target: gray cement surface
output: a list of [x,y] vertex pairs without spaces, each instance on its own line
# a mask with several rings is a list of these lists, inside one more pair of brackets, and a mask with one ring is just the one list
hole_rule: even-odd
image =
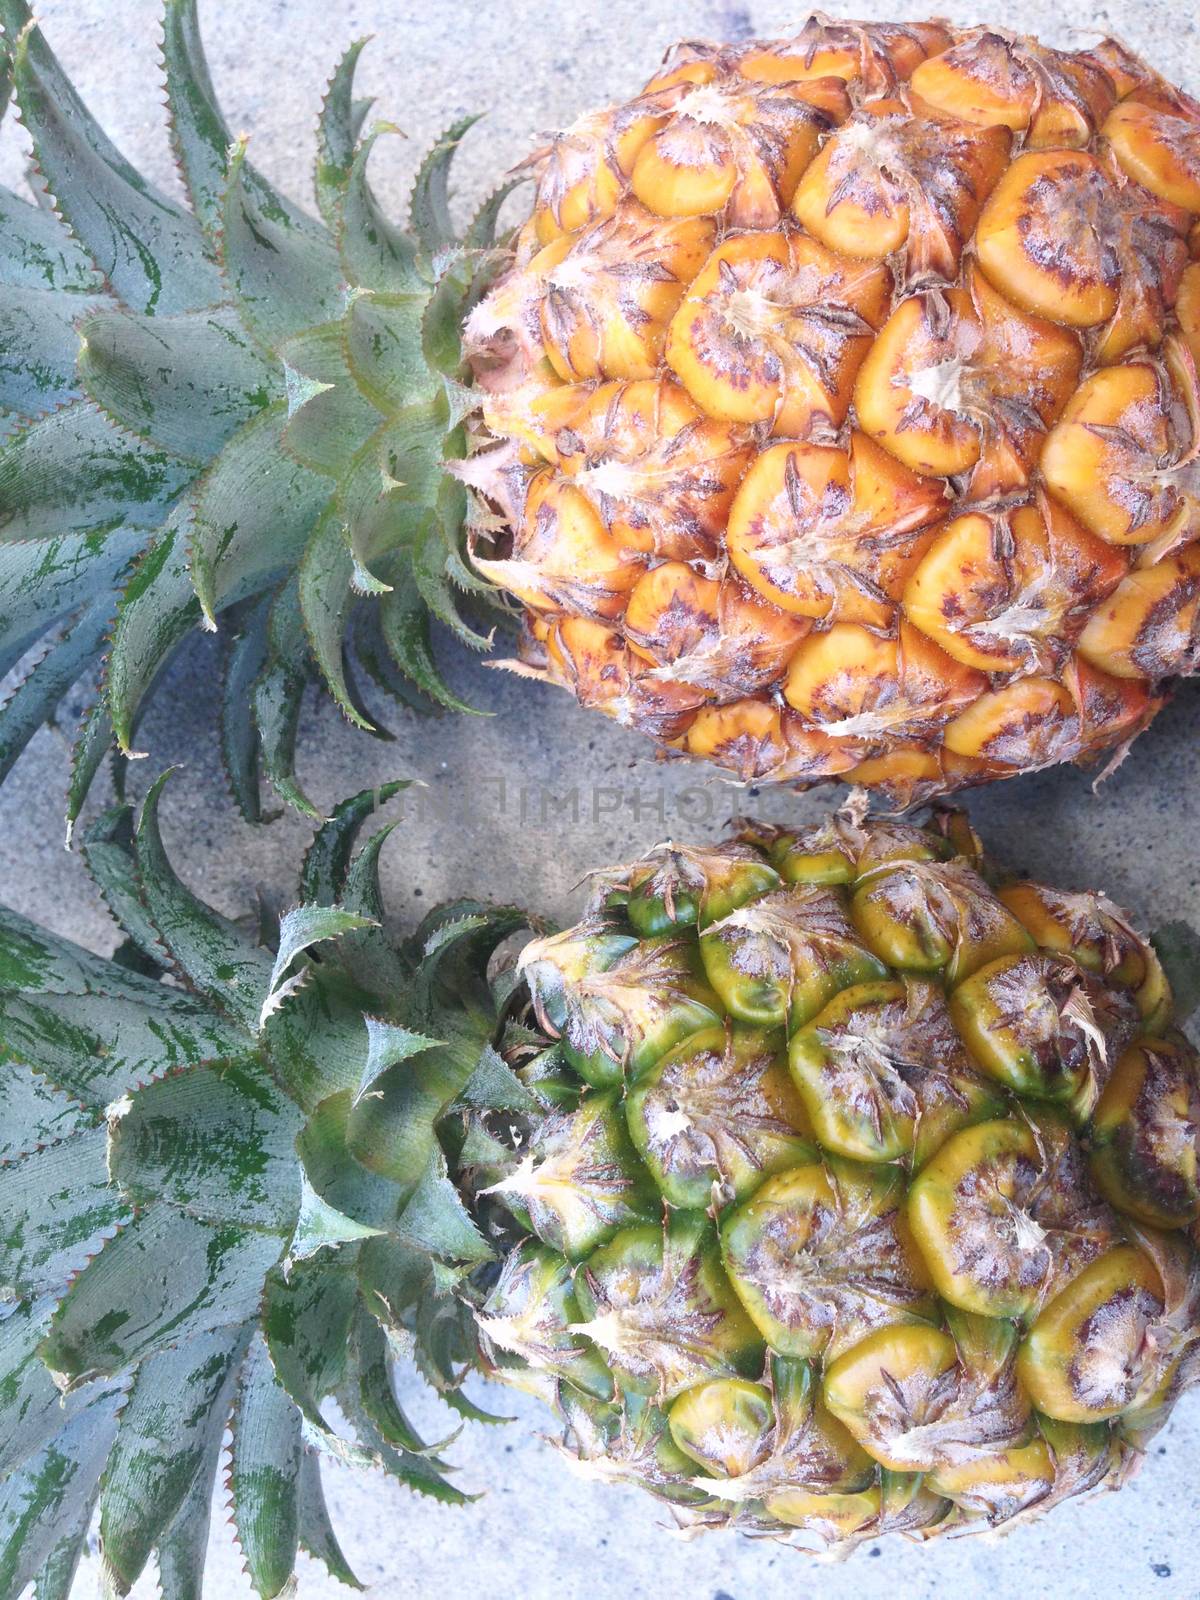
[[[865,1549],[844,1567],[819,1567],[775,1546],[718,1538],[683,1545],[660,1529],[661,1511],[642,1497],[574,1477],[539,1438],[538,1408],[495,1392],[484,1399],[519,1418],[510,1428],[469,1428],[454,1448],[463,1483],[488,1495],[470,1510],[445,1510],[386,1483],[330,1471],[330,1499],[352,1563],[381,1599],[476,1594],[502,1600],[781,1600],[821,1593],[825,1600],[978,1600],[1200,1596],[1199,1396],[1188,1398],[1127,1492],[1069,1506],[1007,1540],[958,1539],[928,1551],[893,1542]],[[251,134],[254,157],[282,186],[307,197],[314,113],[333,60],[349,37],[373,32],[362,75],[384,115],[408,131],[380,161],[381,188],[398,201],[415,152],[457,114],[483,108],[489,116],[466,144],[459,182],[467,200],[529,150],[532,136],[635,88],[675,37],[783,33],[802,16],[788,4],[693,0],[492,0],[482,6],[438,0],[206,0],[201,9],[215,77],[233,126]],[[628,858],[666,833],[700,838],[746,806],[796,818],[816,815],[821,798],[750,798],[700,769],[658,764],[640,739],[578,709],[561,693],[507,678],[447,654],[450,676],[490,717],[394,722],[395,742],[379,745],[349,731],[328,703],[313,702],[303,719],[301,775],[320,804],[399,774],[424,780],[389,848],[384,868],[393,916],[403,924],[441,897],[470,891],[563,915],[580,904],[573,887],[587,867]],[[1088,776],[1068,769],[1030,777],[969,798],[970,811],[999,854],[1071,886],[1101,885],[1149,924],[1200,913],[1199,684],[1184,688],[1119,771],[1095,796]],[[236,821],[217,769],[207,693],[213,646],[200,639],[181,653],[145,727],[142,784],[168,762],[182,763],[165,811],[168,840],[182,874],[227,911],[240,911],[260,884],[285,901],[309,829],[294,816],[254,831]],[[174,183],[160,112],[155,54],[158,0],[41,0],[37,8],[55,47],[118,143],[161,184]],[[78,858],[61,848],[67,739],[45,730],[0,794],[0,898],[99,949],[112,948],[114,933]],[[1012,0],[986,19],[1065,43],[1093,31],[1115,31],[1193,92],[1200,91],[1200,23],[1189,1]],[[204,1600],[238,1600],[250,1594],[219,1509]],[[0,182],[20,183],[25,153],[11,120],[0,139]],[[345,1591],[307,1563],[300,1595],[319,1600]],[[923,4],[861,0],[859,14],[920,17]],[[964,23],[981,19],[956,0],[942,8]],[[92,1562],[75,1587],[79,1597],[95,1592]],[[157,1594],[150,1575],[134,1590],[136,1600]],[[429,1408],[413,1384],[413,1412]]]

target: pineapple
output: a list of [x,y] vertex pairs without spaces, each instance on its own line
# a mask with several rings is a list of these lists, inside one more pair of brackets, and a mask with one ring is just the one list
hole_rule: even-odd
[[1071,1496],[1126,1481],[1200,1363],[1200,1060],[1179,1028],[1200,990],[1200,940],[1177,924],[1150,943],[1108,899],[996,874],[962,813],[939,811],[926,826],[868,817],[864,803],[795,831],[745,824],[724,843],[662,846],[637,862],[597,874],[584,918],[561,933],[472,901],[441,907],[407,940],[384,934],[377,870],[386,827],[355,852],[359,828],[398,787],[348,800],[318,833],[271,945],[203,904],[173,873],[159,834],[160,779],[136,820],[119,805],[85,830],[87,862],[128,937],[111,962],[0,912],[1,1204],[21,1221],[0,1240],[7,1313],[0,1325],[0,1600],[64,1598],[95,1511],[107,1593],[125,1594],[153,1556],[166,1600],[199,1595],[213,1478],[225,1461],[232,1517],[251,1581],[264,1600],[290,1592],[301,1546],[353,1583],[321,1495],[321,1456],[379,1467],[421,1493],[462,1502],[442,1445],[425,1443],[398,1407],[391,1373],[408,1360],[463,1417],[488,1420],[461,1385],[475,1371],[533,1390],[558,1411],[565,1454],[604,1479],[643,1485],[690,1531],[733,1528],[836,1554],[892,1530],[918,1538],[1016,1525]]
[[1200,387],[1200,107],[1111,40],[1068,54],[989,28],[851,23],[814,18],[792,39],[679,46],[636,98],[580,119],[536,157],[536,195],[511,268],[466,321],[490,444],[465,471],[491,512],[474,536],[478,569],[519,599],[525,614],[519,666],[680,752],[720,763],[746,781],[843,779],[909,800],[1126,746],[1162,705],[1165,687],[1200,661]]
[[[233,140],[212,92],[193,0],[165,0],[163,56],[173,141],[190,202],[183,208],[142,180],[89,115],[20,0],[0,0],[0,112],[11,96],[33,143],[39,207],[0,192],[0,673],[25,673],[0,714],[0,779],[78,681],[97,686],[76,745],[67,809],[73,824],[106,751],[138,755],[138,722],[173,651],[193,628],[219,629],[226,652],[220,739],[232,791],[247,818],[261,817],[260,769],[286,802],[317,815],[296,776],[295,741],[306,684],[322,681],[352,724],[387,737],[362,682],[419,709],[470,710],[441,677],[430,623],[477,651],[493,642],[488,620],[523,619],[516,666],[649,733],[665,748],[730,767],[744,780],[846,779],[904,801],[1125,746],[1197,660],[1200,279],[1200,109],[1110,40],[1071,55],[988,30],[812,21],[788,41],[682,46],[634,101],[585,116],[492,195],[458,238],[447,206],[449,163],[470,122],[456,123],[421,167],[406,228],[384,215],[367,175],[378,126],[352,91],[359,44],[339,62],[318,122],[317,217],[276,192]],[[532,214],[511,242],[496,231],[506,195],[527,176],[536,180]]]

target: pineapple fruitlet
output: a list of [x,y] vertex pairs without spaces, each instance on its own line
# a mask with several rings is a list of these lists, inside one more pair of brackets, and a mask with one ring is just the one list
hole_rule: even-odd
[[1200,1365],[1200,1060],[1178,1027],[1200,987],[1196,937],[1177,924],[1151,945],[1104,896],[996,877],[962,814],[939,812],[928,826],[866,819],[861,806],[797,831],[753,827],[711,846],[664,845],[634,864],[598,874],[585,918],[565,933],[538,931],[513,962],[523,914],[467,902],[443,907],[400,943],[383,934],[377,867],[386,827],[355,853],[358,828],[393,789],[347,801],[317,835],[273,948],[201,903],[171,871],[158,828],[159,781],[136,824],[123,806],[99,816],[83,838],[89,865],[128,937],[110,962],[0,913],[0,1209],[24,1221],[0,1241],[8,1313],[0,1325],[0,1599],[64,1600],[95,1507],[107,1592],[125,1594],[154,1555],[165,1600],[198,1596],[214,1477],[224,1462],[233,1524],[258,1594],[286,1594],[301,1546],[353,1582],[321,1499],[320,1457],[376,1465],[422,1493],[461,1502],[442,1444],[424,1442],[399,1406],[392,1372],[408,1361],[465,1417],[491,1421],[460,1388],[474,1370],[532,1389],[560,1413],[563,1451],[603,1478],[643,1485],[689,1530],[731,1527],[833,1552],[896,1529],[918,1538],[1011,1525],[1088,1490],[1124,1483]]
[[1196,670],[1200,584],[1200,107],[1110,39],[1072,54],[989,29],[813,21],[789,40],[678,47],[637,98],[581,118],[537,157],[534,211],[517,236],[515,264],[466,322],[494,448],[470,462],[469,479],[499,511],[477,536],[478,566],[525,605],[524,667],[677,750],[721,763],[748,780],[845,778],[906,800],[1124,746],[1156,713],[1170,678]]

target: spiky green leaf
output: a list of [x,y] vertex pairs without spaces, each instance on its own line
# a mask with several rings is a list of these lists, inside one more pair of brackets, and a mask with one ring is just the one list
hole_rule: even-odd
[[427,1446],[400,1406],[396,1397],[388,1343],[380,1323],[360,1309],[354,1329],[354,1350],[361,1406],[383,1440],[394,1449],[407,1454],[425,1456],[437,1468],[443,1464],[437,1460],[437,1452],[447,1447],[453,1440],[444,1440],[433,1446]]
[[368,1015],[365,1019],[368,1036],[368,1053],[362,1076],[353,1101],[357,1105],[387,1071],[404,1060],[438,1046],[442,1042],[414,1032],[398,1024]]
[[87,1407],[74,1416],[38,1453],[0,1483],[0,1595],[16,1597],[61,1550],[64,1542],[78,1537],[90,1519],[98,1483],[114,1438],[122,1395],[120,1390],[112,1386],[102,1389]]
[[318,821],[321,814],[302,788],[295,773],[295,744],[304,693],[312,677],[296,582],[292,580],[281,586],[270,607],[266,656],[252,689],[251,706],[261,748],[262,763],[276,794]]
[[427,293],[403,295],[361,294],[353,300],[345,318],[344,337],[350,372],[363,395],[381,412],[390,413],[407,405],[431,401],[438,392],[436,377],[429,372],[422,345],[422,325],[429,298]]
[[244,141],[232,148],[222,216],[221,255],[225,283],[243,323],[255,334],[265,350],[273,350],[286,339],[316,325],[332,321],[342,310],[342,273],[335,246],[324,230],[302,225],[294,212],[266,202],[246,172]]
[[286,1588],[295,1566],[299,1534],[298,1490],[302,1448],[300,1411],[277,1380],[263,1336],[256,1335],[243,1365],[236,1403],[230,1480],[234,1521],[252,1585],[263,1600],[273,1600]]
[[86,253],[49,210],[31,203],[0,187],[0,280],[17,288],[69,291],[82,294],[99,291],[103,282],[101,275]]
[[448,1177],[445,1158],[440,1149],[435,1148],[423,1177],[401,1213],[397,1226],[398,1234],[434,1256],[450,1262],[477,1263],[491,1258],[492,1252],[468,1214],[455,1187]]
[[[163,54],[170,111],[172,142],[195,214],[210,237],[220,233],[232,137],[214,91],[200,35],[197,0],[166,0],[163,30]],[[271,186],[261,173],[245,162],[241,179],[260,211],[290,227],[317,231],[317,224]]]
[[88,869],[116,922],[138,946],[149,961],[165,970],[169,963],[169,954],[159,938],[142,902],[134,851],[133,812],[128,805],[121,804],[109,808],[94,818],[83,835],[82,850]]
[[[399,1197],[395,1183],[357,1164],[350,1152],[347,1133],[352,1093],[348,1090],[327,1097],[315,1109],[297,1143],[306,1178],[316,1197],[336,1214],[332,1217],[314,1207],[312,1213],[317,1244],[351,1242],[335,1237],[341,1231],[355,1237],[353,1229],[345,1229],[341,1219],[348,1219],[362,1228],[386,1231],[394,1225]],[[327,1231],[334,1236],[326,1239],[322,1235]]]
[[277,372],[254,347],[229,308],[220,308],[171,316],[139,316],[110,309],[99,309],[79,319],[78,379],[92,400],[121,426],[195,463],[203,463],[216,453],[242,424],[279,397],[281,386]]
[[110,1186],[105,1168],[105,1133],[102,1127],[82,1131],[0,1169],[0,1299],[9,1302],[50,1293],[62,1286],[71,1272],[82,1268],[104,1233],[130,1217],[129,1206]]
[[[82,812],[91,786],[114,742],[112,721],[106,701],[101,698],[94,698],[84,714],[72,749],[67,794],[67,820],[66,843],[70,848],[75,826]],[[114,773],[119,790],[125,759],[114,752]]]
[[300,1185],[294,1145],[303,1120],[297,1108],[284,1098],[260,1066],[249,1058],[217,1068],[201,1067],[163,1077],[137,1094],[123,1114],[113,1119],[109,1135],[108,1164],[112,1182],[138,1207],[163,1198],[208,1222],[237,1224],[287,1234],[295,1222],[300,1207]]
[[262,1003],[270,988],[272,963],[266,952],[253,946],[241,931],[186,889],[174,872],[163,845],[158,816],[161,795],[169,774],[163,774],[147,795],[137,829],[138,858],[149,913],[175,963],[188,982],[245,1025],[257,1029]]
[[308,1260],[322,1250],[359,1242],[382,1234],[382,1229],[359,1222],[333,1207],[321,1197],[306,1178],[302,1181],[300,1211],[288,1250],[288,1264]]
[[280,923],[279,944],[267,991],[259,1015],[260,1030],[268,1017],[278,1011],[287,998],[299,987],[306,974],[305,968],[289,976],[290,970],[298,957],[315,945],[369,925],[369,919],[340,907],[300,906],[286,913]]
[[195,219],[156,189],[122,156],[92,118],[37,28],[26,28],[30,14],[24,0],[3,0],[0,15],[8,32],[15,37],[13,85],[45,182],[59,209],[125,304],[134,310],[166,314],[210,305],[222,298],[219,274],[204,250],[204,240]]
[[0,1075],[0,1163],[11,1163],[47,1145],[58,1143],[95,1125],[96,1117],[30,1067],[15,1060],[5,1060]]
[[308,903],[329,904],[342,898],[346,877],[359,831],[368,817],[382,808],[396,795],[409,787],[408,780],[397,780],[374,789],[362,791],[339,804],[328,821],[318,831],[305,857],[301,878],[302,899]]
[[96,1375],[114,1374],[151,1353],[218,1328],[240,1325],[256,1314],[265,1277],[280,1255],[282,1241],[274,1234],[206,1223],[162,1203],[140,1214],[110,1241],[76,1279],[56,1313],[42,1349],[43,1359],[63,1384],[74,1384]]
[[226,447],[200,485],[190,534],[192,579],[207,616],[214,619],[222,607],[259,588],[266,577],[295,565],[330,493],[328,480],[288,457],[282,448],[287,422],[286,406],[280,402],[246,425]]
[[330,1520],[317,1459],[310,1451],[305,1451],[302,1457],[298,1490],[299,1541],[301,1548],[324,1565],[331,1576],[348,1587],[361,1590],[365,1587],[352,1570],[340,1546]]
[[479,119],[477,115],[463,118],[452,124],[427,153],[418,171],[410,204],[410,213],[413,230],[423,249],[431,256],[453,244],[455,232],[449,209],[449,178],[452,162],[463,137]]
[[239,1363],[249,1344],[249,1326],[211,1331],[146,1359],[137,1370],[103,1477],[99,1499],[102,1557],[107,1576],[119,1593],[127,1592],[141,1575],[155,1545],[183,1505],[204,1464],[215,1420],[222,1426],[229,1411]]
[[115,597],[103,589],[90,605],[66,627],[46,654],[31,668],[0,710],[0,783],[5,778],[20,755],[37,732],[52,719],[56,708],[62,698],[93,662],[108,631],[116,604]]
[[55,290],[8,287],[0,301],[0,406],[31,418],[60,406],[80,393],[75,361],[79,342],[75,322],[104,303],[99,299]]
[[0,1412],[6,1422],[0,1444],[0,1480],[44,1447],[62,1427],[88,1405],[95,1396],[85,1389],[64,1398],[53,1382],[37,1351],[52,1310],[49,1302],[26,1302],[16,1305],[0,1324]]
[[80,399],[41,419],[6,442],[0,452],[0,544],[16,540],[57,538],[73,532],[108,532],[123,523],[147,529],[156,526],[191,474],[178,458],[117,429],[94,403]]
[[441,706],[467,714],[478,715],[483,713],[455,695],[445,684],[433,655],[428,615],[411,571],[396,574],[398,580],[392,590],[380,599],[380,619],[384,641],[396,666],[422,690]]
[[239,621],[236,635],[231,638],[227,633],[220,711],[220,739],[223,764],[232,795],[243,818],[250,823],[263,820],[260,790],[259,747],[254,704],[255,684],[266,667],[269,652],[268,627],[272,596],[268,594],[259,599]]
[[318,123],[318,149],[315,174],[315,188],[319,209],[330,228],[336,227],[338,201],[349,179],[360,120],[354,96],[354,78],[359,58],[369,39],[365,36],[351,44],[341,57],[327,88]]
[[[186,998],[145,977],[130,973],[37,925],[8,908],[0,907],[0,991],[10,991],[27,999],[39,995],[100,995],[121,997],[174,1012],[178,1001],[189,1011],[195,1009]],[[9,1044],[16,1054],[22,1053],[16,1046]],[[0,1031],[0,1043],[5,1039],[4,1031]]]
[[296,1264],[286,1275],[274,1273],[268,1282],[262,1321],[264,1334],[278,1380],[313,1427],[322,1430],[329,1428],[320,1410],[321,1401],[342,1383],[345,1371],[348,1338],[357,1298],[357,1285],[350,1267],[332,1263],[328,1257]]
[[101,1110],[155,1076],[206,1060],[226,1058],[244,1052],[248,1041],[242,1031],[176,989],[151,985],[151,1004],[129,995],[31,994],[0,995],[0,1038],[23,1061],[46,1075],[50,1081],[94,1110]]
[[416,242],[386,219],[366,176],[370,157],[379,136],[398,131],[382,124],[360,143],[354,155],[348,180],[339,198],[336,231],[345,275],[349,282],[383,294],[426,293],[429,285],[418,269]]
[[147,539],[144,530],[120,527],[5,544],[0,569],[0,669],[8,673],[25,651],[56,621],[74,613],[102,592],[115,587]]
[[230,1406],[220,1401],[209,1409],[204,1436],[200,1444],[198,1469],[170,1525],[158,1539],[157,1562],[162,1600],[202,1600],[203,1575],[214,1488]]
[[299,591],[301,605],[312,651],[326,683],[344,714],[353,724],[372,732],[372,724],[363,718],[352,702],[345,676],[342,644],[351,603],[352,560],[343,535],[343,525],[332,511],[319,521],[306,548],[299,570]]

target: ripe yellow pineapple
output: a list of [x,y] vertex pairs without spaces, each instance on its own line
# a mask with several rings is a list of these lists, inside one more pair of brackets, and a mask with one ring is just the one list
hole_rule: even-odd
[[1111,40],[1072,54],[989,29],[812,21],[795,38],[769,43],[680,46],[636,99],[583,118],[537,156],[534,211],[519,234],[514,266],[466,322],[488,432],[461,473],[483,495],[475,564],[526,607],[521,664],[670,747],[732,767],[744,778],[808,782],[837,775],[909,799],[1122,746],[1154,716],[1170,678],[1196,669],[1200,590],[1200,389],[1200,107]]

